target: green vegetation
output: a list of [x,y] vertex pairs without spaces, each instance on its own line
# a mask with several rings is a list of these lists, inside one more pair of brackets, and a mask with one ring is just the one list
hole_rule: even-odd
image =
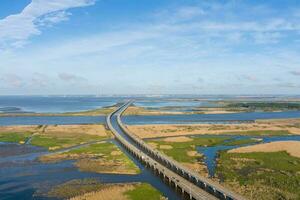
[[300,159],[292,156],[285,152],[263,153],[232,153],[222,152],[218,162],[217,175],[221,181],[224,181],[224,184],[230,187],[250,199],[263,199],[267,200],[276,199],[300,199]]
[[102,143],[97,143],[71,150],[67,152],[60,153],[47,155],[41,157],[40,160],[44,162],[56,162],[64,160],[77,160],[75,164],[80,170],[84,171],[100,173],[115,173],[132,174],[136,174],[140,172],[140,169],[120,150],[117,146],[112,143],[106,142],[100,142]]
[[78,179],[74,179],[76,180],[72,180],[65,183],[57,186],[53,188],[53,189],[49,191],[47,196],[52,197],[58,198],[67,199],[84,194],[90,192],[98,190],[102,187],[102,184],[96,180],[94,179],[84,179],[82,180]]
[[50,150],[56,150],[73,146],[93,141],[97,141],[101,140],[106,139],[106,137],[94,135],[82,134],[67,134],[61,133],[61,135],[42,134],[36,135],[33,136],[31,142],[32,145],[44,147],[48,148]]
[[272,111],[291,110],[300,110],[300,103],[286,102],[245,102],[243,103],[231,103],[226,106],[226,107],[231,108],[240,108],[245,109],[249,111],[263,110],[264,111]]
[[[94,155],[88,160],[85,159],[77,162],[77,166],[84,171],[100,172],[123,173],[128,173],[135,174],[140,173],[140,169],[122,152],[120,150],[117,146],[108,142],[103,143],[94,144],[69,151],[67,154],[73,154]],[[100,160],[99,158],[100,155]]]
[[151,185],[144,183],[137,185],[134,189],[129,191],[125,192],[125,195],[128,196],[130,200],[142,200],[140,199],[147,200],[159,200],[163,199],[163,197],[159,191],[154,188]]
[[229,146],[243,145],[247,144],[251,144],[260,142],[261,141],[256,139],[250,138],[248,139],[244,139],[234,140],[222,143],[222,145]]
[[29,139],[32,134],[33,133],[28,132],[20,133],[13,132],[10,132],[6,133],[0,133],[0,142],[7,142],[20,143],[24,143]]
[[[216,145],[221,144],[226,140],[230,139],[230,137],[217,137],[212,136],[208,137],[195,137],[191,138],[192,140],[193,141],[183,142],[169,142],[161,140],[147,140],[151,143],[153,143],[157,144],[158,149],[179,162],[194,163],[196,162],[201,158],[200,155],[188,156],[189,151],[190,152],[195,151],[196,146],[212,146]],[[162,145],[168,145],[172,147],[173,148],[167,149],[159,147]]]

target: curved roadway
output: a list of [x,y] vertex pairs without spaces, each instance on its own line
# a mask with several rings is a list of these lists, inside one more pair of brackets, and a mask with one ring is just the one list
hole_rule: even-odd
[[[165,180],[172,186],[180,190],[184,196],[184,194],[191,199],[232,199],[243,200],[243,197],[232,192],[228,190],[219,184],[212,181],[207,178],[201,176],[190,170],[186,168],[176,161],[170,158],[165,155],[154,149],[137,136],[131,133],[127,130],[126,126],[123,125],[120,117],[132,102],[128,102],[109,115],[106,119],[107,124],[109,129],[112,131],[116,138],[127,150],[133,154],[145,164],[150,167],[159,175]],[[112,126],[111,120],[117,120],[117,126]]]

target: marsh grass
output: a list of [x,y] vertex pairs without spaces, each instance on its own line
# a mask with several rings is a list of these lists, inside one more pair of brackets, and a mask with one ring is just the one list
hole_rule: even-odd
[[49,191],[47,196],[52,197],[58,198],[67,199],[77,196],[82,195],[86,193],[98,190],[102,188],[104,186],[100,182],[94,179],[87,179],[79,180],[81,179],[76,179],[67,182],[60,185],[56,186]]
[[73,146],[93,141],[98,141],[106,139],[108,137],[101,136],[84,134],[74,133],[68,133],[60,132],[62,133],[57,132],[59,133],[55,133],[47,134],[48,133],[34,135],[32,138],[31,143],[32,145],[44,147],[48,148],[50,150],[56,150]]
[[3,142],[21,143],[25,143],[30,137],[33,134],[30,132],[6,132],[8,133],[4,132],[6,133],[0,133],[0,141]]
[[[195,151],[196,146],[212,146],[220,144],[226,140],[231,138],[229,137],[217,137],[211,136],[209,137],[189,137],[193,140],[192,141],[184,142],[168,142],[161,140],[163,139],[157,140],[148,140],[150,144],[151,143],[156,143],[159,150],[171,157],[179,162],[191,163],[195,163],[199,161],[202,157],[200,154],[192,156],[188,156],[188,152],[193,151]],[[173,147],[169,149],[164,149],[159,147],[162,145],[168,145]]]
[[219,158],[216,173],[220,180],[234,189],[251,199],[300,199],[300,159],[292,156],[285,152],[277,152],[267,153],[263,152],[255,153],[233,153],[221,152]]
[[164,199],[160,192],[154,188],[149,184],[143,183],[136,185],[132,190],[125,192],[125,195],[129,197],[130,200],[159,200]]

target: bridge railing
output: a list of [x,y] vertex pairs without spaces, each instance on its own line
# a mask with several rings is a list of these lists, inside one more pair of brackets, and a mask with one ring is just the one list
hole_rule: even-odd
[[208,178],[202,176],[185,167],[184,166],[173,159],[163,154],[157,150],[154,149],[140,138],[136,135],[130,132],[127,128],[122,122],[120,117],[127,108],[132,102],[133,101],[130,101],[122,107],[119,109],[120,115],[117,116],[117,121],[120,127],[127,136],[131,138],[134,142],[155,158],[160,162],[163,162],[163,164],[171,166],[171,170],[179,174],[188,180],[196,184],[198,184],[212,193],[217,196],[223,195],[223,198],[230,200],[230,199],[239,200],[244,200],[245,198],[231,191],[217,183],[208,179]]
[[[106,123],[109,129],[112,131],[116,138],[123,146],[137,157],[159,173],[164,175],[162,176],[166,176],[169,180],[170,184],[173,183],[177,188],[177,184],[181,189],[184,194],[184,192],[188,193],[190,199],[203,200],[212,200],[216,199],[207,194],[201,192],[194,187],[190,185],[190,184],[183,181],[177,182],[181,177],[176,174],[150,157],[146,154],[137,148],[121,136],[113,127],[111,123],[111,117],[115,114],[121,110],[122,112],[123,107],[122,107],[109,114],[106,118]],[[117,115],[117,119],[119,120],[120,115]]]

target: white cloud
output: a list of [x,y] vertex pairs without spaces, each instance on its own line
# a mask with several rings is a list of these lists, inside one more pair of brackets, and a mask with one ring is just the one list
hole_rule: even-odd
[[21,13],[9,16],[1,20],[0,21],[0,45],[11,46],[12,43],[14,47],[15,46],[21,46],[22,43],[32,36],[41,34],[40,26],[45,25],[54,24],[67,19],[69,14],[63,11],[71,8],[82,7],[92,5],[95,3],[95,0],[39,0],[33,0],[29,5],[25,7]]

